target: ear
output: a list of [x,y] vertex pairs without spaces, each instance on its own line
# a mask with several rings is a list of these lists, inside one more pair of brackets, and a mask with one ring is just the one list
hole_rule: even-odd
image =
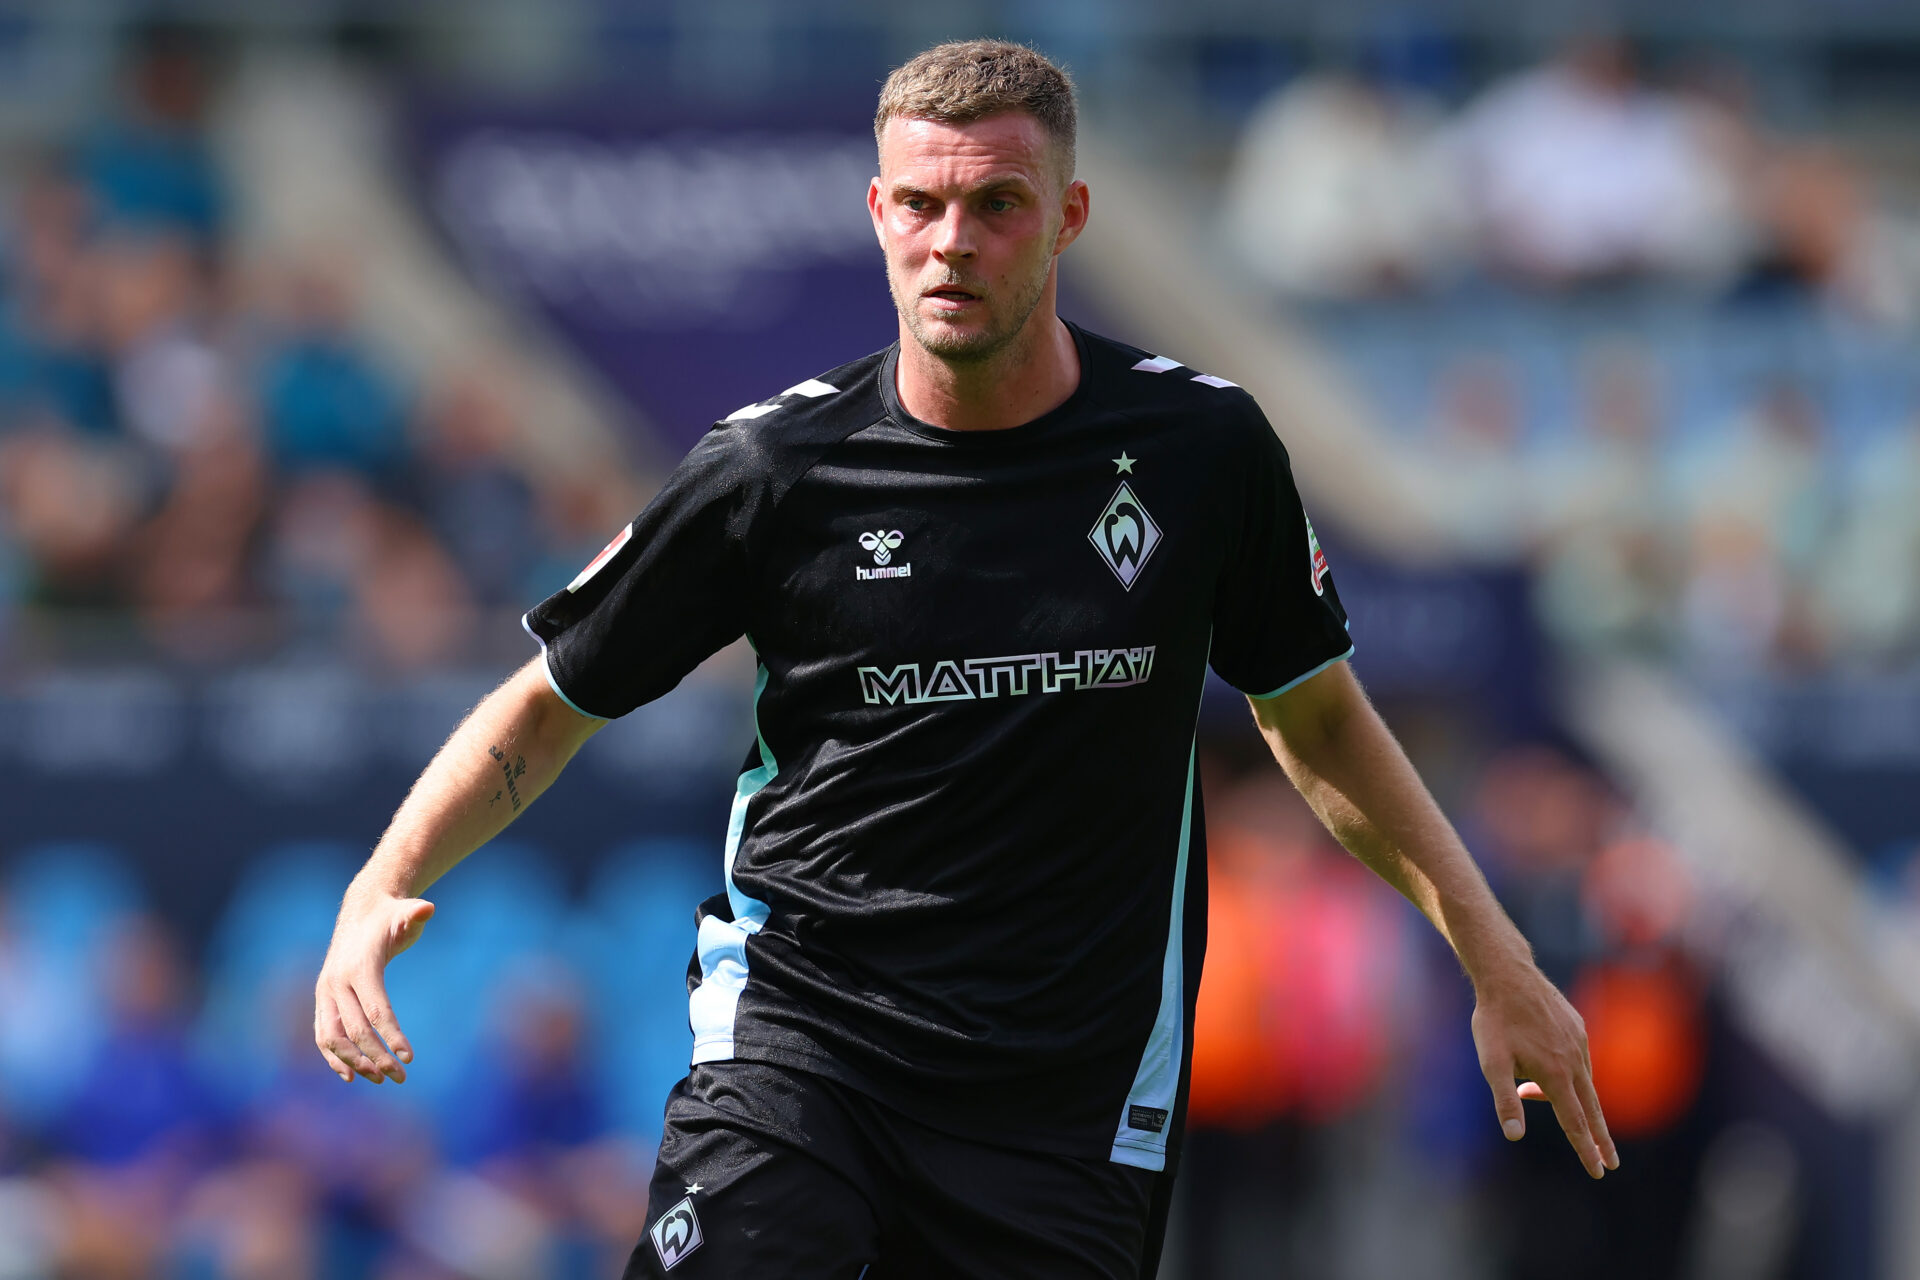
[[884,249],[885,242],[880,179],[877,174],[870,181],[867,196],[867,204],[876,237]]
[[1076,179],[1069,183],[1062,197],[1062,222],[1053,251],[1056,256],[1077,238],[1086,225],[1090,211],[1090,194],[1086,183]]

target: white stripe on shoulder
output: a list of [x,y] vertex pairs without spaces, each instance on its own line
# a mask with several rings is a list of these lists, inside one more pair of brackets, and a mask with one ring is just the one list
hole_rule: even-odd
[[1162,356],[1154,356],[1135,363],[1131,368],[1136,371],[1155,373],[1163,373],[1181,367],[1181,362]]
[[728,415],[725,421],[751,420],[776,411],[784,407],[783,398],[796,395],[814,398],[837,394],[840,389],[819,379],[809,378],[764,401],[741,408]]
[[1191,381],[1205,384],[1217,388],[1237,388],[1239,384],[1223,378],[1208,374],[1199,374],[1192,377]]

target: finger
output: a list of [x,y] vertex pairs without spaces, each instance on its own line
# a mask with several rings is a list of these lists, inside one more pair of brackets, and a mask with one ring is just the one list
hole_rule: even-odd
[[1550,1101],[1545,1091],[1536,1083],[1529,1081],[1521,1084],[1518,1089],[1518,1096],[1525,1101]]
[[343,1062],[331,1050],[321,1045],[319,1051],[331,1070],[345,1082],[350,1083],[354,1075],[354,1071]]
[[367,1062],[364,1056],[345,1031],[342,1023],[336,1012],[330,1019],[330,1024],[317,1029],[316,1035],[323,1054],[347,1067],[352,1074],[356,1074],[374,1083],[380,1083],[381,1077],[371,1063]]
[[1584,1113],[1570,1079],[1563,1076],[1553,1082],[1553,1087],[1546,1092],[1564,1133],[1590,1176],[1597,1179],[1603,1176],[1604,1170],[1598,1148],[1588,1130]]
[[1584,1110],[1589,1132],[1595,1138],[1598,1150],[1608,1169],[1616,1169],[1620,1166],[1617,1148],[1611,1138],[1589,1069],[1575,1072],[1573,1080],[1579,1099]]
[[1483,1073],[1492,1092],[1495,1109],[1504,1135],[1510,1141],[1517,1141],[1525,1135],[1525,1119],[1519,1093],[1515,1088],[1511,1059],[1482,1062]]
[[349,1038],[358,1048],[376,1074],[375,1083],[385,1078],[404,1079],[404,1070],[388,1051],[366,1018],[357,994],[352,986],[344,984],[335,991],[336,1003],[342,1023]]
[[330,1046],[334,1041],[345,1039],[337,1014],[335,1003],[326,983],[322,981],[317,987],[315,999],[314,1039],[317,1048],[330,1068],[346,1082],[351,1082],[354,1071]]
[[[363,975],[355,983],[363,1012],[399,1063],[410,1063],[413,1059],[413,1050],[398,1023],[385,987],[382,974],[376,969]],[[405,1077],[403,1070],[397,1080],[403,1082]]]
[[350,1038],[372,1066],[383,1078],[401,1082],[405,1077],[404,1068],[391,1053],[368,1018],[356,984],[349,987],[340,1002],[342,1021]]

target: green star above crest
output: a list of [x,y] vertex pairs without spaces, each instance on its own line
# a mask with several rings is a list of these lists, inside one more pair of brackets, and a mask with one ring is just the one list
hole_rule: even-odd
[[1133,466],[1137,460],[1129,457],[1124,450],[1118,458],[1112,460],[1116,466],[1116,474],[1122,473],[1131,474]]

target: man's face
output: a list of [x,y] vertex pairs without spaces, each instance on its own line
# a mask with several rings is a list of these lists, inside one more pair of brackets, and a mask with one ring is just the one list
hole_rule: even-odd
[[1065,181],[1046,130],[1032,116],[1012,112],[961,125],[895,117],[882,134],[881,173],[870,186],[868,205],[885,255],[892,298],[909,334],[929,353],[952,364],[989,360],[1017,338],[1045,295],[1055,255],[1078,234],[1086,216],[1086,189],[1083,183]]

